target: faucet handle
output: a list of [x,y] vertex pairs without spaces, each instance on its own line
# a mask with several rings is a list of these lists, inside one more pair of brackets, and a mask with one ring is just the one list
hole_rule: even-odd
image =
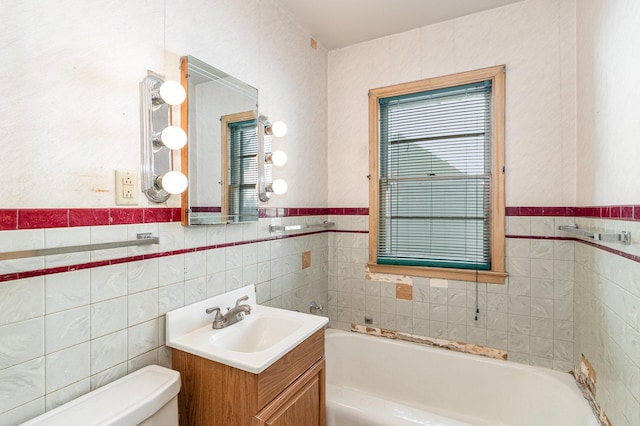
[[239,306],[240,302],[244,301],[248,301],[249,298],[248,295],[246,295],[242,297],[237,300],[235,304],[236,307]]
[[222,315],[219,307],[212,307],[205,310],[206,314],[210,314],[214,312],[216,313],[212,324],[212,328],[221,328],[220,325],[224,323],[224,316]]
[[[249,297],[250,296],[246,295],[237,300],[235,306],[238,307],[242,301],[248,301]],[[246,314],[247,315],[251,314],[251,307],[248,305],[242,305],[247,307],[248,310],[242,315]]]

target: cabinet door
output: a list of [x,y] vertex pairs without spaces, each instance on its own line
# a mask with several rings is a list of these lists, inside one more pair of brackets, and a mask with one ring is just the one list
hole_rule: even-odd
[[285,390],[252,419],[252,426],[325,426],[325,362],[323,358],[311,368]]

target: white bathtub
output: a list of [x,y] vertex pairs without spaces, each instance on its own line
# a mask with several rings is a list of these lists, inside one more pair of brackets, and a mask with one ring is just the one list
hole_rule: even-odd
[[599,425],[570,374],[528,366],[402,341],[335,330],[326,330],[327,393],[327,426],[381,426],[404,425],[455,426],[471,425],[478,426],[595,426]]

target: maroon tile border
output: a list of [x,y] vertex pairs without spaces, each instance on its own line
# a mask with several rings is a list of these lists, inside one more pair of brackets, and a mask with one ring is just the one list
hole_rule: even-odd
[[[66,227],[111,225],[168,222],[180,222],[180,208],[89,208],[83,209],[73,208],[71,209],[0,209],[0,230],[13,230]],[[530,206],[514,207],[506,207],[505,212],[506,216],[545,216],[601,218],[636,221],[640,221],[640,205],[611,205],[609,206],[575,207],[561,207],[557,206],[541,207]],[[369,215],[369,209],[360,207],[319,208],[260,207],[259,212],[259,218],[271,218],[322,215]]]
[[611,205],[609,206],[595,206],[573,207],[506,207],[505,212],[506,216],[554,216],[600,218],[626,220],[640,221],[640,205]]
[[0,230],[22,230],[31,229],[110,225],[164,222],[173,222],[180,221],[180,208],[91,208],[81,209],[74,208],[70,209],[0,209]]

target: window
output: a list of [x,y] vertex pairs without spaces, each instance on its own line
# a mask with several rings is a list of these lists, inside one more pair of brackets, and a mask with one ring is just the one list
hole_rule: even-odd
[[223,156],[228,162],[223,167],[227,170],[223,175],[222,187],[227,189],[223,195],[222,212],[229,212],[228,222],[234,222],[255,221],[258,216],[258,201],[256,189],[257,177],[257,164],[255,159],[257,154],[257,136],[256,129],[257,123],[254,112],[249,112],[223,116],[222,121],[223,140],[228,142],[222,145],[224,149],[228,145],[229,153],[223,152]]
[[506,275],[504,265],[504,67],[500,66],[443,77],[371,90],[370,95],[370,255],[369,270],[375,272],[503,283]]

